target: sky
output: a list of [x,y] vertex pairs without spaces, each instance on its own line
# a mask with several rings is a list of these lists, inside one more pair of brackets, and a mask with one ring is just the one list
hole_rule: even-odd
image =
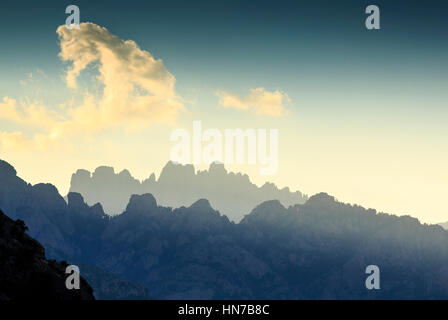
[[[114,166],[117,172],[126,168],[138,179],[146,179],[153,171],[157,175],[169,159],[173,143],[170,139],[172,131],[181,128],[192,131],[193,121],[201,121],[202,127],[221,130],[237,128],[279,129],[278,171],[272,175],[261,175],[257,165],[228,165],[229,170],[247,173],[258,186],[266,181],[311,195],[320,192],[327,192],[341,201],[400,215],[408,214],[428,223],[448,221],[447,195],[448,191],[448,62],[448,26],[446,19],[447,1],[346,1],[200,1],[196,2],[174,1],[18,1],[3,3],[0,14],[0,158],[10,162],[24,179],[32,183],[47,182],[55,184],[64,196],[68,191],[71,174],[81,167],[92,171],[100,165]],[[65,7],[75,3],[80,9],[81,29],[70,30],[65,27]],[[380,8],[381,30],[367,30],[365,8],[373,3]]]

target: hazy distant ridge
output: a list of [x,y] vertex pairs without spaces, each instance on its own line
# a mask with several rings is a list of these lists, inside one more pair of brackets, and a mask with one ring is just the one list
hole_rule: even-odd
[[443,228],[448,230],[448,222],[444,222],[446,223],[440,223],[439,225],[443,227]]
[[176,208],[189,205],[202,198],[208,199],[213,207],[235,221],[240,221],[246,213],[251,211],[256,205],[268,200],[278,200],[285,206],[301,204],[307,200],[307,196],[298,191],[292,193],[288,188],[278,189],[273,183],[265,183],[261,188],[252,183],[246,174],[227,172],[223,164],[213,163],[208,170],[195,172],[194,165],[182,165],[168,162],[163,169],[157,181],[154,174],[142,182],[132,177],[128,170],[124,170],[117,174],[112,167],[99,167],[92,173],[86,170],[79,170],[72,175],[71,181],[70,192],[77,192],[81,194],[89,205],[101,203],[106,213],[113,215],[122,213],[125,209],[132,194],[140,194],[150,193],[155,196],[159,204]]

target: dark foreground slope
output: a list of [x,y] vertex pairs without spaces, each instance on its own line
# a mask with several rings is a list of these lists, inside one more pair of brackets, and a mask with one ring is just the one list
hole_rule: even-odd
[[[285,207],[278,201],[267,201],[258,206],[237,225],[213,209],[207,200],[199,200],[191,206],[174,209],[159,206],[151,194],[132,196],[124,213],[111,218],[103,213],[100,205],[89,207],[78,193],[70,193],[66,204],[55,188],[49,185],[29,186],[17,177],[10,167],[7,180],[0,180],[0,205],[9,208],[7,214],[24,220],[30,227],[30,234],[34,236],[59,258],[74,261],[105,270],[118,277],[147,288],[152,297],[159,299],[448,299],[448,232],[439,226],[422,225],[417,219],[378,213],[374,210],[341,203],[326,194],[315,195],[304,204]],[[366,290],[366,268],[369,264],[380,267],[381,290]]]
[[14,221],[7,217],[0,210],[0,300],[21,300],[25,299],[40,300],[94,300],[92,289],[82,277],[80,280],[80,289],[68,290],[65,285],[65,281],[68,276],[65,272],[67,265],[53,260],[46,260],[44,249],[37,241],[25,234],[26,228],[24,222],[19,220]]

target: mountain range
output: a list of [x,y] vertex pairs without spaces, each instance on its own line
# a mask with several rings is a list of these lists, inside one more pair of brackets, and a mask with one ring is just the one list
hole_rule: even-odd
[[[31,186],[18,177],[14,168],[5,162],[0,162],[0,206],[11,218],[24,220],[29,227],[29,233],[44,245],[50,257],[78,263],[83,276],[86,265],[91,278],[90,282],[95,291],[102,290],[104,296],[135,298],[135,293],[143,293],[155,299],[448,299],[448,232],[439,226],[421,224],[417,219],[407,216],[399,217],[339,202],[332,196],[322,193],[312,196],[304,203],[286,207],[278,200],[263,201],[245,215],[238,224],[213,208],[208,200],[201,198],[188,207],[173,208],[161,206],[152,194],[132,195],[123,213],[113,216],[105,214],[100,204],[88,205],[79,193],[69,192],[66,203],[54,186],[42,184]],[[381,271],[381,290],[368,290],[365,285],[366,269],[370,265],[377,265]],[[120,290],[114,290],[117,286],[109,283],[110,276],[121,281]],[[142,291],[136,290],[136,286],[147,289]]]
[[177,164],[168,161],[157,180],[154,173],[149,178],[141,182],[131,176],[128,170],[124,170],[116,174],[113,167],[100,166],[92,173],[82,168],[72,175],[70,186],[70,192],[79,192],[90,206],[100,202],[107,214],[114,215],[121,214],[125,209],[132,195],[150,193],[155,197],[160,205],[176,208],[183,206],[188,206],[200,199],[207,199],[215,209],[226,215],[231,220],[237,222],[241,220],[245,214],[264,201],[276,199],[286,206],[304,203],[308,197],[299,191],[291,192],[287,187],[280,190],[272,183],[265,183],[261,188],[252,183],[247,175],[239,173],[227,172],[223,164],[214,162],[210,165],[209,170],[195,172],[194,166]]

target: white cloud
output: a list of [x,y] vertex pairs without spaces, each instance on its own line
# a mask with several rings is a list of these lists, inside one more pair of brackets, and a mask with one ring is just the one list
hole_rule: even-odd
[[[72,88],[77,88],[77,79],[82,70],[86,69],[88,65],[94,62],[98,62],[99,80],[104,85],[103,96],[96,102],[91,95],[86,95],[85,102],[82,106],[70,110],[71,119],[77,124],[81,124],[84,129],[99,129],[104,127],[117,125],[135,129],[145,127],[155,122],[170,123],[176,119],[179,111],[184,109],[184,105],[175,92],[175,78],[166,68],[161,60],[157,60],[148,52],[142,49],[132,40],[123,40],[110,33],[107,29],[91,23],[82,23],[79,29],[69,29],[62,25],[56,30],[60,40],[61,50],[59,54],[62,60],[71,62],[72,66],[67,71],[66,77],[67,85]],[[88,115],[96,120],[92,122],[85,119]]]
[[5,119],[20,124],[35,127],[47,129],[55,127],[60,120],[62,120],[60,115],[37,102],[23,102],[19,103],[14,99],[5,96],[1,102],[0,100],[0,119]]
[[67,97],[67,102],[62,104],[52,112],[51,108],[35,103],[20,103],[6,96],[0,104],[0,118],[18,124],[41,128],[33,138],[27,138],[22,132],[8,133],[4,132],[0,134],[0,145],[11,147],[15,144],[21,146],[38,141],[53,141],[73,135],[94,133],[110,127],[118,127],[133,131],[145,128],[155,123],[174,123],[179,112],[185,109],[182,99],[175,92],[175,78],[165,67],[162,60],[155,59],[148,51],[142,50],[133,40],[123,40],[112,34],[105,28],[92,23],[81,23],[79,29],[68,29],[65,25],[57,28],[60,45],[59,57],[70,65],[66,71],[66,85],[79,93],[77,81],[80,75],[89,65],[98,68],[99,75],[97,79],[103,87],[102,96],[95,96],[92,92],[83,93],[82,104],[74,105],[72,97]]
[[244,97],[237,96],[238,95],[219,90],[216,94],[219,98],[219,106],[226,108],[234,108],[240,110],[246,110],[253,109],[257,115],[266,115],[276,117],[280,117],[287,113],[285,106],[286,102],[290,102],[289,96],[285,93],[279,90],[270,92],[261,87],[260,88],[250,89],[248,95]]

